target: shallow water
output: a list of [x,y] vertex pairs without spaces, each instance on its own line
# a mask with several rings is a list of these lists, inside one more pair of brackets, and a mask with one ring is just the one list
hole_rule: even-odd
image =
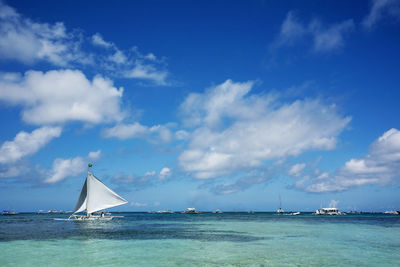
[[120,213],[125,218],[116,218],[109,222],[93,221],[77,222],[52,220],[61,217],[69,217],[64,214],[22,214],[14,216],[0,216],[0,266],[90,266],[94,265],[101,266],[400,266],[400,216],[380,214],[368,214],[337,216],[317,216],[310,214],[303,214],[296,216],[288,216],[269,213],[177,214]]

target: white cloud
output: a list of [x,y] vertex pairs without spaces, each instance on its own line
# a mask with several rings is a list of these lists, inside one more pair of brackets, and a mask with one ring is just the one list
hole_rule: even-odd
[[[89,65],[95,70],[101,73],[105,73],[119,77],[131,78],[148,81],[150,84],[161,85],[167,85],[167,80],[168,72],[162,60],[158,60],[156,56],[152,53],[145,54],[140,53],[137,47],[129,50],[122,51],[113,43],[104,40],[99,32],[90,37],[85,36],[83,32],[78,30],[68,31],[62,22],[52,23],[41,23],[35,22],[17,13],[16,10],[0,1],[0,59],[14,60],[27,64],[33,64],[43,61],[48,62],[54,65],[69,68],[84,65]],[[87,42],[91,42],[95,46],[105,48],[101,51],[96,51],[96,55],[92,51],[88,49]]]
[[117,50],[114,54],[109,56],[109,60],[117,64],[125,64],[127,62],[127,58],[123,52],[119,50]]
[[296,164],[292,166],[288,172],[288,174],[295,177],[299,177],[301,174],[303,170],[306,166],[306,164],[302,163],[298,163],[300,164]]
[[400,167],[400,131],[396,129],[391,129],[386,132],[373,143],[368,154],[358,159],[351,159],[345,163],[343,167],[339,168],[336,172],[331,175],[324,173],[312,178],[307,178],[307,181],[298,187],[310,192],[325,192],[342,191],[361,186],[378,184],[381,185],[386,185],[390,183],[395,182],[400,179],[399,169]]
[[334,105],[326,105],[315,99],[298,100],[291,103],[282,103],[272,95],[249,95],[253,82],[237,83],[228,80],[222,84],[209,89],[203,94],[190,94],[181,106],[183,119],[186,124],[195,127],[190,137],[188,147],[179,157],[179,163],[182,169],[200,179],[206,179],[225,175],[240,170],[262,166],[265,161],[295,156],[309,150],[330,150],[335,148],[337,137],[350,121],[350,117],[343,117],[339,115]]
[[124,73],[124,77],[129,78],[133,78],[147,80],[151,81],[158,85],[167,85],[166,79],[168,74],[169,73],[165,70],[160,70],[156,68],[152,65],[147,64],[147,65],[137,62],[133,68],[129,70]]
[[312,40],[312,47],[314,52],[329,52],[340,48],[344,46],[344,35],[354,29],[354,24],[353,20],[346,20],[340,23],[332,24],[328,26],[325,26],[316,18],[307,25],[300,22],[296,17],[292,11],[289,11],[281,27],[280,33],[274,45],[278,47],[283,46],[293,45],[300,42],[311,43]]
[[132,202],[131,201],[130,205],[136,207],[145,207],[149,205],[146,203]]
[[61,134],[61,127],[43,127],[35,130],[29,133],[22,131],[17,134],[13,141],[7,141],[3,143],[0,149],[0,163],[12,163],[26,156],[31,155],[35,153],[43,147],[53,139],[59,137]]
[[40,60],[44,60],[58,66],[65,66],[72,62],[86,63],[87,57],[82,57],[80,49],[80,40],[72,34],[67,32],[63,22],[58,22],[53,24],[32,22],[30,19],[25,18],[16,12],[12,7],[8,6],[0,1],[0,10],[2,10],[0,14],[0,57],[7,59],[17,60],[27,64],[31,64]]
[[363,26],[368,29],[372,29],[378,22],[384,19],[391,18],[400,18],[400,2],[397,0],[372,0],[371,3],[371,8],[370,13],[366,16],[362,22]]
[[124,184],[124,189],[128,189],[127,184],[131,185],[132,190],[136,190],[147,187],[153,184],[156,176],[156,171],[152,170],[154,171],[149,171],[144,174],[143,176],[139,176],[132,174],[128,174],[128,175],[121,173],[115,174],[114,179],[117,183]]
[[175,138],[178,140],[185,140],[189,137],[189,133],[187,131],[183,130],[179,130],[175,132]]
[[310,29],[313,36],[313,47],[316,52],[326,52],[334,50],[340,48],[344,46],[344,35],[348,32],[352,31],[354,29],[354,25],[353,20],[347,20],[340,23],[331,26],[327,28],[324,28],[319,21],[315,21],[310,25]]
[[150,177],[151,176],[155,176],[156,175],[156,171],[152,170],[154,171],[150,171],[146,172],[144,176]]
[[88,158],[92,160],[98,160],[101,156],[101,150],[97,150],[99,151],[91,152],[89,153]]
[[90,123],[99,123],[107,121],[121,121],[124,115],[120,108],[123,88],[116,89],[111,80],[98,76],[94,77],[92,81],[88,80],[83,73],[77,70],[70,70],[55,70],[44,73],[39,71],[27,71],[22,78],[19,74],[12,73],[8,73],[0,75],[0,99],[10,104],[23,106],[22,117],[25,122],[38,125],[42,124],[61,123],[72,121],[80,121]]
[[259,169],[250,171],[243,176],[234,181],[227,182],[223,184],[217,185],[210,190],[217,194],[224,195],[232,194],[236,193],[240,191],[244,191],[252,186],[263,183],[270,179],[273,167],[265,170]]
[[172,171],[169,168],[165,167],[160,171],[159,175],[159,179],[162,180],[163,180],[171,176],[172,175]]
[[100,150],[94,152],[89,152],[88,157],[79,157],[65,159],[59,158],[55,159],[53,162],[52,170],[47,172],[47,176],[44,180],[45,183],[53,184],[61,181],[67,178],[79,175],[87,170],[87,166],[88,160],[95,155],[99,154]]
[[165,126],[160,125],[156,125],[151,127],[144,126],[137,122],[130,124],[119,124],[111,128],[105,129],[103,132],[103,136],[107,138],[115,137],[123,140],[131,138],[140,138],[148,140],[150,142],[158,143],[160,142],[165,143],[171,141],[172,137],[171,131]]
[[43,181],[46,183],[54,183],[59,182],[70,176],[76,176],[79,174],[83,173],[86,169],[86,162],[84,158],[80,157],[74,157],[76,158],[64,159],[58,158],[53,161],[53,166],[49,176]]
[[106,42],[103,38],[100,33],[97,33],[92,36],[92,42],[94,45],[106,48],[109,48],[114,46],[114,44],[110,42]]

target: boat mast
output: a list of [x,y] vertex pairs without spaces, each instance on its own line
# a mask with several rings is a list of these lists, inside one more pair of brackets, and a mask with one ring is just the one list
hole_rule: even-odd
[[282,205],[280,193],[279,196],[279,202],[280,202],[279,206],[279,210],[281,210]]
[[[93,165],[90,163],[88,165],[88,172],[87,176],[89,176],[90,169]],[[86,216],[89,217],[89,214],[87,208],[86,209]]]

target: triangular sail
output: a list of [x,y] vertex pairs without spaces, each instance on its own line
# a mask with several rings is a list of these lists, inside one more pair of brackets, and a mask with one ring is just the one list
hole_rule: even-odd
[[86,210],[86,206],[87,192],[87,179],[86,179],[81,191],[78,201],[76,205],[74,213],[82,212]]
[[92,213],[98,211],[122,205],[128,203],[128,202],[113,191],[105,185],[98,179],[92,174],[89,171],[87,178],[83,187],[75,209],[75,213],[85,211],[88,213]]

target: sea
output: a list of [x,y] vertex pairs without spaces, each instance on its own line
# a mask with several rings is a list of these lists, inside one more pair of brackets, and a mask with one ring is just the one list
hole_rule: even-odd
[[376,214],[368,213],[339,216],[325,216],[302,213],[296,216],[267,213],[226,212],[219,214],[210,213],[194,214],[175,213],[171,214],[143,213],[132,212],[130,213],[112,213],[122,217],[107,221],[59,221],[54,218],[68,218],[68,214],[44,214],[26,213],[10,216],[0,216],[0,266],[400,266],[400,215]]

